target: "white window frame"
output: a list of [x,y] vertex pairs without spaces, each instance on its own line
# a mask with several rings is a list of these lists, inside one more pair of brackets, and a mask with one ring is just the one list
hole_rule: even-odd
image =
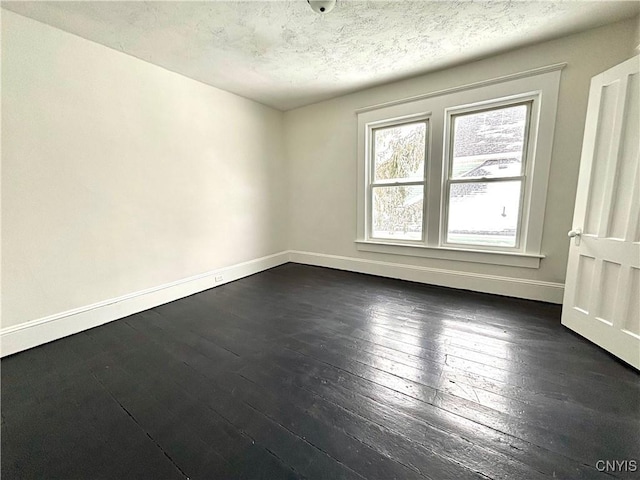
[[[537,118],[540,103],[539,94],[514,97],[464,106],[449,108],[445,109],[445,139],[443,169],[442,208],[440,231],[441,235],[440,244],[447,247],[465,249],[476,249],[480,248],[488,251],[524,253],[524,243],[522,239],[526,237],[531,199],[531,185],[533,177],[530,158],[535,154],[535,143],[530,140],[537,137],[537,125],[532,124],[532,119]],[[515,177],[478,178],[463,180],[455,180],[451,179],[452,159],[452,150],[454,138],[452,130],[454,116],[489,111],[520,105],[528,105],[527,114],[527,122],[524,134],[523,159],[523,167],[521,175]],[[511,180],[518,180],[522,182],[515,247],[500,247],[485,245],[464,244],[447,241],[447,236],[449,213],[449,195],[451,183],[463,183],[502,182]]]
[[[566,64],[556,64],[485,81],[364,108],[357,110],[358,124],[357,236],[355,241],[357,249],[363,251],[532,268],[539,268],[540,260],[545,257],[541,250],[544,217],[561,71]],[[519,242],[516,248],[506,248],[446,243],[446,186],[448,177],[451,117],[462,112],[483,109],[487,107],[520,103],[531,100],[527,149]],[[406,123],[413,118],[428,118],[426,193],[424,197],[423,241],[402,241],[372,238],[370,234],[371,218],[370,184],[371,180],[371,130],[383,124]]]
[[[427,113],[405,117],[399,120],[395,119],[369,123],[367,126],[367,165],[365,166],[368,178],[367,187],[367,203],[372,206],[373,200],[373,188],[387,186],[391,187],[398,186],[423,186],[423,212],[421,236],[419,243],[423,243],[425,239],[425,220],[426,208],[427,170],[429,162],[430,126],[430,115]],[[424,170],[422,181],[413,180],[401,181],[375,181],[375,147],[374,142],[375,136],[375,131],[379,129],[389,128],[416,123],[426,123]],[[417,241],[406,239],[389,239],[373,236],[373,209],[369,208],[368,211],[369,216],[366,221],[367,237],[372,240],[385,242],[390,241],[409,244],[413,244]]]

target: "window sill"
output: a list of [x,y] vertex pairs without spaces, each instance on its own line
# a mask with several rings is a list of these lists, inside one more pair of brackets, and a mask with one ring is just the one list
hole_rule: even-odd
[[539,254],[500,252],[484,250],[476,250],[448,247],[432,247],[420,245],[412,245],[386,242],[357,240],[356,245],[357,250],[362,251],[389,254],[431,258],[456,261],[520,267],[529,268],[539,268],[540,260],[546,256]]

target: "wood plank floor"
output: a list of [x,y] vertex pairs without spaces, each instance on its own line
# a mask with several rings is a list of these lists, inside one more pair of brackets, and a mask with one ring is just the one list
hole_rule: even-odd
[[637,472],[599,472],[597,460],[640,460],[640,375],[560,325],[560,306],[428,286],[296,264],[288,264],[1,360],[2,373],[1,479],[268,479],[291,478],[328,479],[543,479],[636,478]]

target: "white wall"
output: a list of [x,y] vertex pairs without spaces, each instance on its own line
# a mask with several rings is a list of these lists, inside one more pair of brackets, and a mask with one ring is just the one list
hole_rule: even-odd
[[[354,259],[338,266],[378,265],[372,272],[402,276],[382,261],[418,268],[415,280],[447,283],[432,268],[471,273],[479,289],[490,283],[487,274],[522,280],[521,289],[530,288],[527,279],[563,283],[568,246],[566,233],[571,221],[589,80],[591,76],[625,59],[637,44],[636,19],[494,57],[481,61],[356,93],[285,113],[202,84],[86,40],[2,10],[2,326],[3,330],[231,265],[290,249]],[[569,63],[563,74],[543,245],[547,257],[538,270],[357,252],[355,248],[356,108],[564,61]],[[61,333],[73,333],[85,320],[81,315]],[[99,323],[122,313],[117,309],[94,321]],[[56,338],[62,331],[53,329],[40,338]],[[29,339],[15,349],[38,343]],[[293,260],[310,260],[294,253]]]
[[[520,290],[535,286],[536,281],[553,283],[554,294],[541,293],[536,297],[558,302],[561,298],[561,286],[564,282],[568,250],[567,232],[571,225],[588,94],[589,83],[592,76],[628,58],[634,45],[637,18],[578,34],[411,79],[373,88],[294,110],[285,113],[285,145],[290,175],[289,245],[292,250],[347,257],[358,261],[325,258],[324,264],[352,266],[366,265],[368,260],[406,265],[424,269],[406,277],[461,287],[465,285],[482,286],[483,276],[489,275],[534,281],[521,284]],[[356,227],[357,118],[354,112],[357,108],[426,93],[560,62],[568,63],[562,74],[542,248],[545,258],[538,269],[511,267],[360,252],[355,249]],[[433,268],[475,274],[470,284],[463,279],[450,282]],[[379,265],[364,270],[396,276],[387,266]],[[502,293],[511,291],[493,287],[486,290]],[[320,257],[315,256],[319,263],[324,263]]]
[[2,328],[19,324],[278,252],[286,249],[286,190],[282,144],[282,113],[10,12],[2,12]]

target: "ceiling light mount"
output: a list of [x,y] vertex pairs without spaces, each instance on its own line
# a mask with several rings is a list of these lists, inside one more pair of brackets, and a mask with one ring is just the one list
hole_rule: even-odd
[[314,12],[321,14],[327,13],[333,10],[336,4],[337,0],[306,0]]

